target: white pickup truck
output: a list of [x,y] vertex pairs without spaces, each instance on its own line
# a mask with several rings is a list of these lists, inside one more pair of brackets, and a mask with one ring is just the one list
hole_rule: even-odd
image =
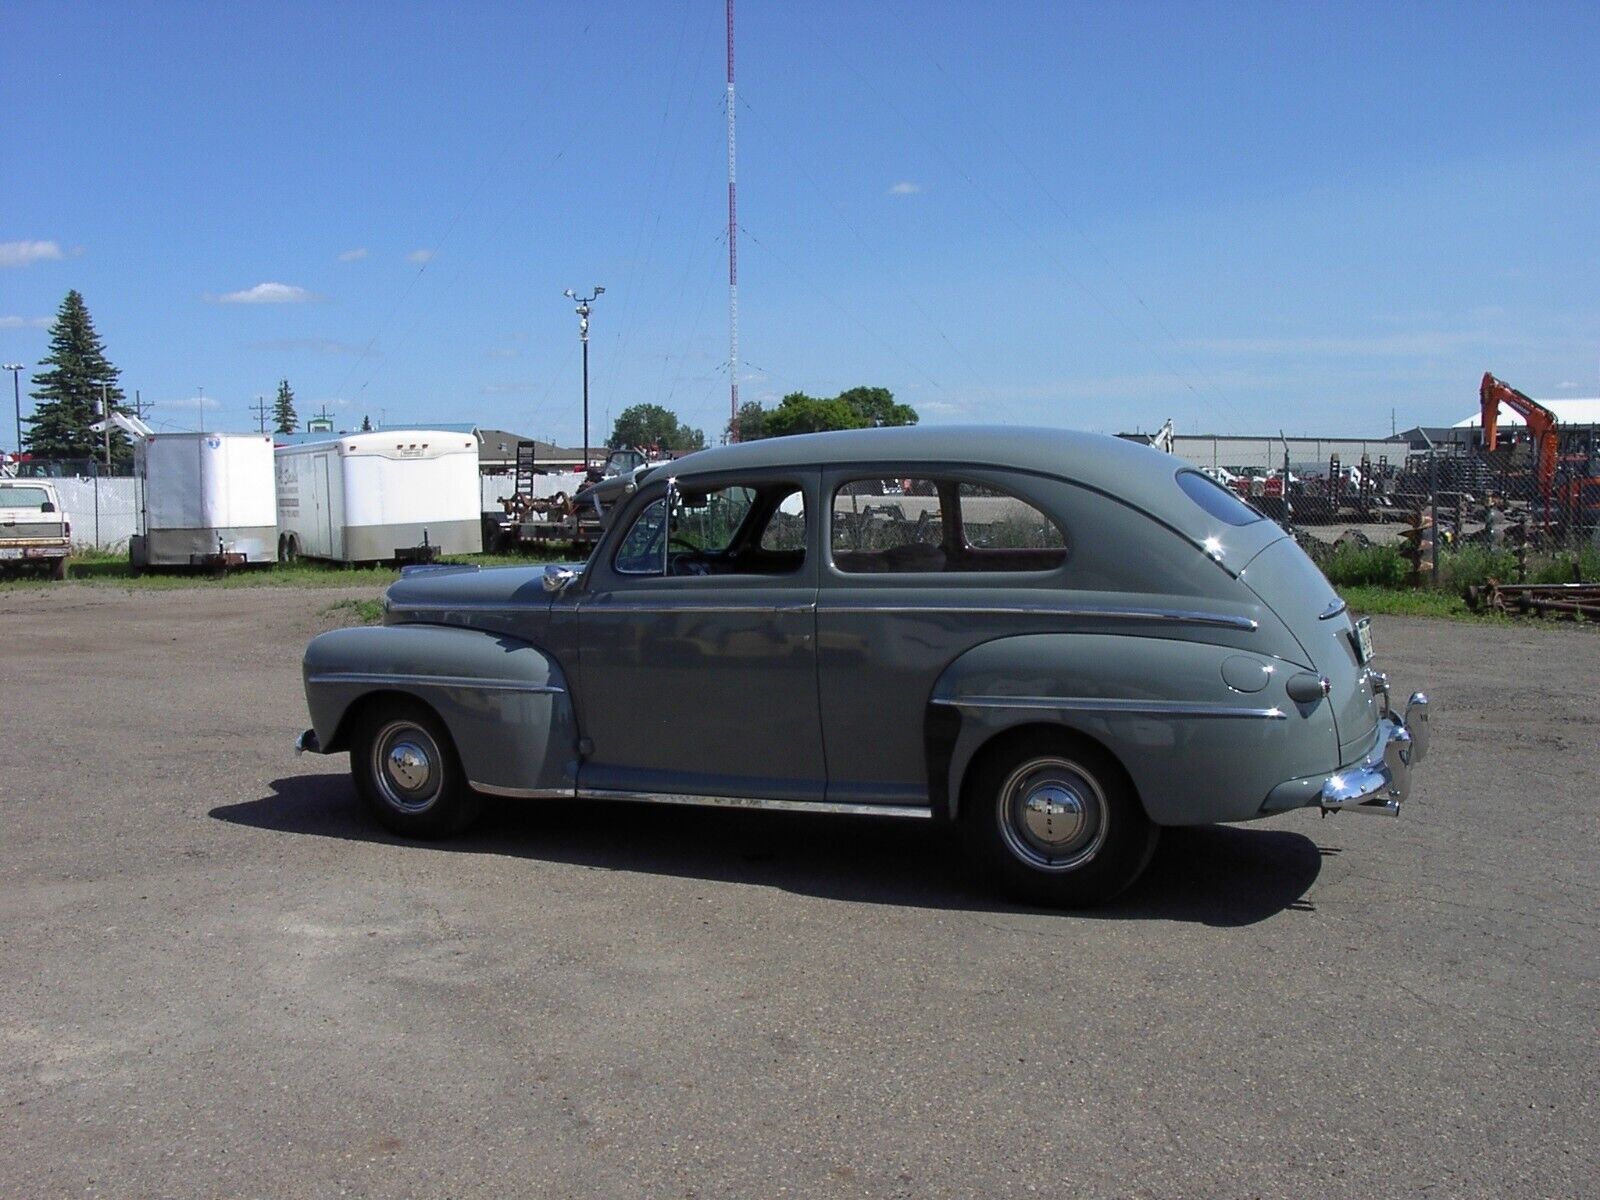
[[0,479],[0,573],[29,569],[48,574],[55,580],[65,580],[70,546],[71,525],[60,506],[59,497],[53,485],[44,480]]

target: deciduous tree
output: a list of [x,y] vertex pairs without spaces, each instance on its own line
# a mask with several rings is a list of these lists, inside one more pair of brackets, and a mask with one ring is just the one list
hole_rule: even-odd
[[703,431],[682,424],[674,413],[660,405],[646,403],[627,407],[617,418],[609,443],[613,447],[637,446],[642,448],[656,446],[663,450],[686,451],[701,449],[705,444]]

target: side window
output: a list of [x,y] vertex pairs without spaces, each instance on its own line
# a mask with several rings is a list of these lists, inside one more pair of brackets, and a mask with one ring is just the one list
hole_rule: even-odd
[[834,565],[846,573],[934,573],[1050,571],[1063,565],[1068,548],[1061,527],[1033,504],[1002,489],[948,478],[914,477],[895,480],[851,480],[834,491],[830,538]]
[[714,488],[675,485],[667,497],[654,501],[641,511],[619,544],[613,561],[620,574],[652,576],[781,575],[798,571],[805,561],[806,515],[801,490],[789,482],[760,485],[733,485]]
[[769,518],[759,540],[761,550],[772,553],[797,553],[803,558],[806,542],[806,519],[803,493],[797,488],[782,496]]
[[665,530],[666,502],[664,498],[651,503],[638,517],[619,546],[614,561],[616,571],[626,574],[657,575],[662,574]]

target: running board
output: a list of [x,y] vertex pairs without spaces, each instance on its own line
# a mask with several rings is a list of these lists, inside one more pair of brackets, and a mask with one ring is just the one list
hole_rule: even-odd
[[839,815],[929,819],[933,816],[931,807],[739,797],[584,788],[573,791],[546,789],[514,789],[471,783],[473,789],[495,796],[550,799],[567,798],[707,807],[740,808]]

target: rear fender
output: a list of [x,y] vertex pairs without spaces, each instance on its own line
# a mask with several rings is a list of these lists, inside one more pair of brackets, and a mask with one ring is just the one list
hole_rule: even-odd
[[449,730],[465,772],[473,787],[492,794],[572,794],[577,770],[577,729],[567,678],[553,658],[531,644],[503,635],[453,627],[408,624],[340,629],[320,635],[306,649],[303,670],[308,707],[319,744],[327,752],[348,749],[354,722],[349,719],[364,699],[379,693],[398,694],[418,699],[438,714]]
[[[947,667],[929,697],[930,794],[937,816],[957,816],[963,784],[978,754],[997,736],[1021,727],[1057,726],[1098,743],[1117,758],[1130,777],[1148,815],[1158,824],[1180,826],[1258,817],[1268,792],[1284,780],[1338,769],[1338,743],[1328,702],[1300,704],[1286,696],[1285,680],[1301,668],[1264,654],[1243,655],[1237,648],[1174,639],[1092,634],[1038,634],[999,639],[974,648]],[[1258,664],[1250,693],[1231,687],[1222,674],[1224,661],[1241,658]],[[1247,676],[1235,663],[1233,679]]]

